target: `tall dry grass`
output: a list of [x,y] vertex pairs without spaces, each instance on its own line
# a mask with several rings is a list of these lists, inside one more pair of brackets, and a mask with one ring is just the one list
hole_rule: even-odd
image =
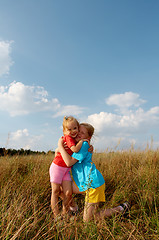
[[104,207],[110,206],[115,206],[126,200],[130,201],[132,205],[130,216],[128,219],[124,219],[120,216],[113,217],[101,222],[91,222],[87,224],[83,223],[82,216],[84,196],[76,196],[80,211],[79,215],[73,221],[69,220],[57,223],[54,222],[50,206],[50,197],[51,191],[48,170],[54,155],[21,156],[11,157],[6,156],[0,158],[0,225],[0,239],[92,239],[152,239],[157,240],[159,236],[158,234],[159,226],[158,210],[159,206],[159,180],[158,176],[159,170],[159,151],[153,151],[148,149],[144,151],[131,151],[94,153],[93,160],[98,168],[104,176],[106,183],[106,188],[105,192],[107,201]]

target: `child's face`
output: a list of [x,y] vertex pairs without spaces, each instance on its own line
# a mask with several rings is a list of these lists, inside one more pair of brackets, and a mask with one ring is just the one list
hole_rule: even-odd
[[72,137],[72,138],[76,138],[78,134],[79,130],[78,126],[76,121],[70,121],[72,122],[68,122],[67,126],[64,131],[64,135],[68,135]]
[[81,125],[80,125],[79,129],[78,138],[81,139],[86,139],[90,140],[91,138],[89,135],[87,130],[85,126]]

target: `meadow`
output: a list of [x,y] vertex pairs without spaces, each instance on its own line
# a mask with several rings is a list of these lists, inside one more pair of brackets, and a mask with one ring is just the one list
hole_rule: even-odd
[[79,195],[74,196],[78,204],[80,210],[78,216],[55,224],[50,206],[50,198],[51,190],[48,170],[54,156],[52,153],[48,154],[42,154],[23,156],[8,156],[0,157],[0,239],[6,240],[23,239],[84,239],[92,239],[139,240],[151,239],[155,240],[159,239],[159,216],[158,212],[159,208],[159,150],[146,149],[143,151],[130,149],[130,150],[120,152],[118,151],[107,151],[93,154],[93,161],[104,176],[106,184],[105,195],[106,193],[106,202],[103,207],[113,207],[124,201],[130,201],[132,206],[128,219],[121,216],[115,216],[111,218],[107,218],[103,221],[98,222],[92,221],[88,223],[83,223],[82,218],[82,214],[84,202],[84,197]]

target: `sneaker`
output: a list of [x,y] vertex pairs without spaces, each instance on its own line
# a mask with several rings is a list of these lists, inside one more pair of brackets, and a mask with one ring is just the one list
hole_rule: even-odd
[[122,216],[124,217],[127,217],[129,214],[131,206],[129,202],[125,202],[119,205],[123,208]]

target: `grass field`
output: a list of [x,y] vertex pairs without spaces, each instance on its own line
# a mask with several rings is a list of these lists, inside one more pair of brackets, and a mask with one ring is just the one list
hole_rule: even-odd
[[15,156],[11,157],[7,156],[0,158],[0,239],[79,239],[115,239],[119,240],[134,239],[150,239],[155,240],[159,239],[159,216],[158,212],[159,208],[159,151],[154,151],[147,149],[144,151],[137,151],[131,150],[120,152],[112,152],[94,153],[93,160],[98,168],[104,176],[106,184],[106,202],[104,207],[110,207],[115,206],[126,200],[132,202],[132,208],[129,218],[125,219],[120,216],[114,217],[101,222],[97,222],[83,223],[82,216],[84,196],[74,196],[79,206],[80,210],[79,215],[73,220],[61,222],[57,224],[54,222],[52,213],[50,207],[50,197],[51,191],[48,170],[53,158],[53,154],[21,156]]

